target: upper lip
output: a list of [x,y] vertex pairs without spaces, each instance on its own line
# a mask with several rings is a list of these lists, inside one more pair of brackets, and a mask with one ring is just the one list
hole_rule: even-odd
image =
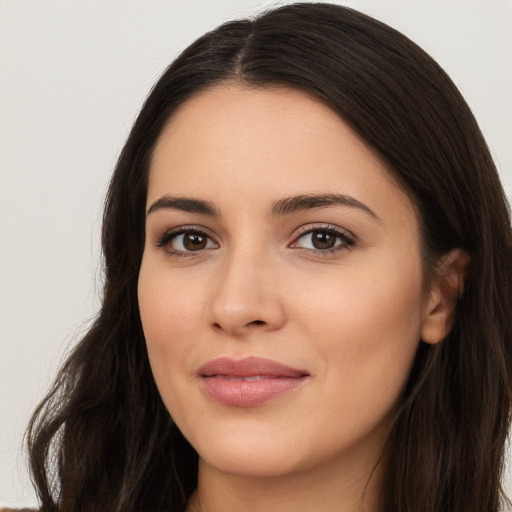
[[199,368],[198,374],[203,377],[223,376],[232,377],[240,377],[263,376],[271,378],[297,378],[309,375],[306,371],[288,366],[273,360],[257,357],[248,357],[238,360],[227,357],[219,357],[208,362]]

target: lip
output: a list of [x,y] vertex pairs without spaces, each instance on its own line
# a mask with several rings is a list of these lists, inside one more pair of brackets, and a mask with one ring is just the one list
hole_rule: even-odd
[[256,357],[249,357],[239,360],[225,357],[212,360],[200,367],[197,373],[200,378],[202,389],[209,398],[223,405],[234,407],[253,407],[267,402],[277,397],[295,390],[307,380],[310,375],[306,371],[288,366],[273,360]]

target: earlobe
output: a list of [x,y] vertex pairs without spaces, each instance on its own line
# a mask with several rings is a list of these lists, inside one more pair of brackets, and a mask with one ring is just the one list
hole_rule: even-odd
[[463,249],[456,248],[441,257],[435,271],[435,276],[431,285],[426,305],[420,338],[425,342],[431,344],[436,344],[442,341],[449,333],[453,324],[453,317],[457,301],[463,291],[470,264],[470,257]]

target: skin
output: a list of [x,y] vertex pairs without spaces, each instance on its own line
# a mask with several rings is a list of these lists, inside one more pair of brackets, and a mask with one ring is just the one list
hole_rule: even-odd
[[[377,497],[386,456],[378,461],[420,339],[437,344],[447,332],[454,286],[458,286],[452,271],[425,288],[419,248],[419,224],[413,203],[379,159],[330,108],[304,92],[283,88],[262,89],[227,83],[206,89],[183,104],[170,120],[160,136],[151,162],[147,202],[146,243],[139,278],[139,305],[152,369],[162,398],[174,420],[200,456],[198,489],[190,504],[190,510],[227,511],[378,511]],[[238,359],[249,356],[268,358],[307,371],[309,377],[298,389],[251,408],[231,407],[214,402],[203,391],[196,370],[205,363],[222,355]],[[361,205],[334,204],[272,215],[272,206],[283,198],[313,194],[341,194],[357,200]],[[193,198],[213,204],[219,215],[185,211],[163,203],[167,197]],[[162,247],[157,242],[172,229],[184,226],[203,232],[207,244],[198,250],[187,250],[182,235],[167,236]],[[317,237],[334,228],[344,236],[333,234],[331,251],[315,248],[310,229]]]

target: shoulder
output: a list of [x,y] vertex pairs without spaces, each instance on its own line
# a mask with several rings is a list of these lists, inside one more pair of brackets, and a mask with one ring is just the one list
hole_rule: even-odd
[[0,512],[37,512],[37,509],[29,508],[18,509],[6,508],[0,508]]

